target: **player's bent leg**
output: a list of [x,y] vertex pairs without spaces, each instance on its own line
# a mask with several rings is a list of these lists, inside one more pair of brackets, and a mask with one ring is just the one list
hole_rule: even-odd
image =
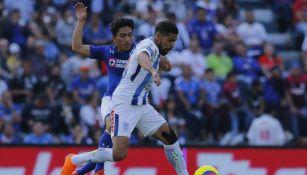
[[130,141],[128,137],[124,136],[115,136],[112,138],[113,144],[113,157],[114,161],[119,161],[125,159],[126,155],[127,157],[129,145]]
[[165,123],[151,136],[159,140],[164,144],[167,145],[174,144],[178,139],[176,132],[171,128],[168,126],[169,125]]
[[180,147],[178,140],[178,137],[175,131],[171,128],[166,123],[164,124],[151,136],[159,140],[164,144],[164,148],[166,156],[169,161],[175,169],[178,175],[188,175],[188,173],[186,165],[183,154]]
[[[87,164],[77,169],[74,173],[77,175],[83,175],[95,169],[95,175],[102,175],[104,170],[104,163],[102,163],[88,162]],[[99,145],[98,143],[98,148],[106,147],[107,148],[112,148],[112,140],[110,135],[111,127],[111,121],[110,117],[106,117],[105,120],[106,124],[106,128],[104,133],[100,136]]]

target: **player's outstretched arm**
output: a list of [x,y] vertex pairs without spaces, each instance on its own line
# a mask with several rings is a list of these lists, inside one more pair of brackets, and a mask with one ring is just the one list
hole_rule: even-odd
[[87,7],[81,2],[77,2],[75,6],[75,11],[77,19],[78,19],[77,24],[73,33],[72,40],[72,50],[82,55],[86,56],[90,56],[90,49],[89,45],[83,45],[82,42],[82,35],[84,26],[86,22],[87,14]]
[[161,56],[160,58],[159,69],[167,72],[171,70],[172,67],[170,62],[169,61],[166,56]]
[[138,59],[139,63],[142,67],[143,68],[149,72],[151,73],[155,83],[159,86],[161,84],[159,75],[155,69],[153,67],[151,63],[150,58],[148,54],[148,53],[143,51],[138,54]]

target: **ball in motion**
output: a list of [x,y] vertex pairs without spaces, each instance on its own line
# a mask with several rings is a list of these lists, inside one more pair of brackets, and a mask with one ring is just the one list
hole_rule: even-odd
[[206,166],[202,166],[197,169],[194,174],[195,175],[219,175],[219,173],[216,168],[210,165],[204,165]]

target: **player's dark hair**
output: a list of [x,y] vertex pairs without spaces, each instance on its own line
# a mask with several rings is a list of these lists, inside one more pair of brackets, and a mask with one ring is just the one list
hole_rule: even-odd
[[114,19],[112,23],[111,24],[111,30],[113,35],[116,36],[118,32],[120,29],[121,28],[126,27],[130,27],[133,31],[134,27],[134,21],[132,19],[121,17]]
[[175,24],[169,20],[166,20],[159,22],[156,27],[155,29],[155,33],[158,32],[164,35],[173,34],[178,34],[178,29],[176,25],[177,24]]

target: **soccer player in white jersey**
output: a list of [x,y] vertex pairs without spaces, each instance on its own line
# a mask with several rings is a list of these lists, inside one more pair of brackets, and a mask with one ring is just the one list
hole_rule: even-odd
[[148,38],[140,42],[132,52],[127,66],[123,74],[123,76],[119,84],[113,93],[111,104],[112,113],[111,111],[112,125],[111,134],[112,136],[113,148],[106,148],[98,149],[93,152],[88,152],[71,156],[67,156],[63,167],[63,171],[72,173],[77,166],[90,161],[93,162],[118,161],[123,160],[127,155],[131,133],[136,126],[145,136],[150,136],[159,140],[164,144],[164,147],[167,158],[175,169],[178,175],[188,175],[185,161],[178,141],[178,137],[175,131],[171,128],[169,126],[164,118],[149,104],[147,99],[152,83],[153,82],[160,86],[160,78],[158,72],[160,55],[166,55],[173,47],[178,35],[178,30],[175,24],[167,20],[157,24],[153,38]]

